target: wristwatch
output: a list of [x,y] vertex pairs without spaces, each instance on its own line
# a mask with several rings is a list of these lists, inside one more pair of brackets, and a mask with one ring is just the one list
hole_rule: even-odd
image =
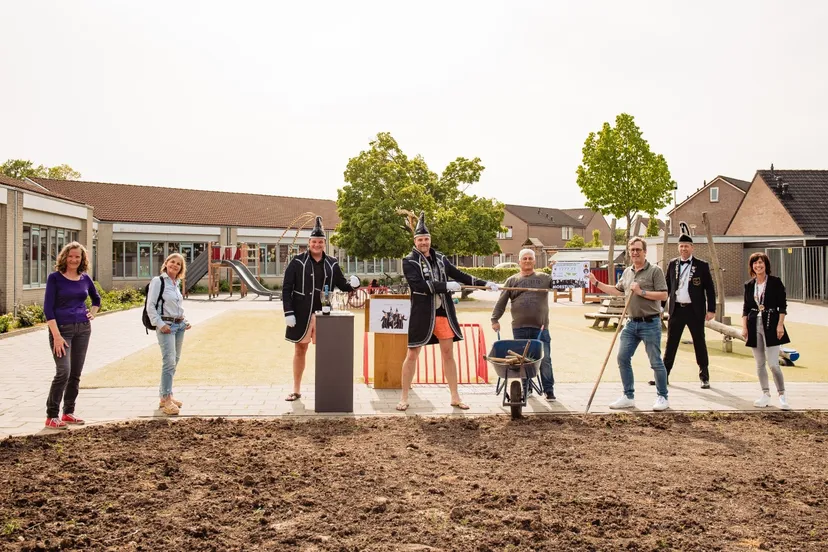
[[641,292],[642,297],[645,297],[647,294],[647,290],[642,289]]

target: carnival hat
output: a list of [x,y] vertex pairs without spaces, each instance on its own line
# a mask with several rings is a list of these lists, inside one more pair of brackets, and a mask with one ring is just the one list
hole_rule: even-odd
[[322,217],[317,215],[314,227],[311,232],[310,235],[311,238],[326,238],[326,237],[322,223]]
[[679,243],[694,243],[690,235],[690,231],[689,227],[686,222],[681,221],[679,224],[680,230],[680,235],[679,240],[678,238]]
[[430,233],[428,229],[425,224],[425,213],[421,212],[417,225],[414,232],[414,237],[423,236],[430,236]]

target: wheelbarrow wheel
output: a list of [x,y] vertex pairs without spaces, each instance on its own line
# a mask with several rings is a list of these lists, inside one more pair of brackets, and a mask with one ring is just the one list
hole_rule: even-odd
[[509,393],[511,413],[511,419],[520,419],[522,416],[522,385],[520,380],[515,380],[510,383]]

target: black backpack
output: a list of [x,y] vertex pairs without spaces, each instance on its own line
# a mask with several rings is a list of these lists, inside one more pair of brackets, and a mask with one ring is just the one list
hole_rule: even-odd
[[[144,289],[145,299],[145,304],[142,313],[142,321],[147,333],[151,330],[155,331],[157,327],[152,324],[146,309],[148,298],[150,284],[147,284]],[[160,288],[157,301],[155,305],[157,312],[159,309],[159,303],[161,306],[161,312],[163,315],[163,307],[164,301],[163,297],[164,287],[165,286],[163,278],[159,277],[160,283]]]

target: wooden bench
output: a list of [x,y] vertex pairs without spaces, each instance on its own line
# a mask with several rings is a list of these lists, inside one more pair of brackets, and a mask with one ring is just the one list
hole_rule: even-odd
[[[591,327],[606,329],[611,320],[616,320],[612,326],[617,326],[621,321],[621,315],[624,308],[625,300],[623,296],[609,296],[601,300],[601,307],[597,313],[584,313],[586,319],[594,321]],[[662,329],[666,329],[666,322],[668,315],[665,311],[662,318]]]

